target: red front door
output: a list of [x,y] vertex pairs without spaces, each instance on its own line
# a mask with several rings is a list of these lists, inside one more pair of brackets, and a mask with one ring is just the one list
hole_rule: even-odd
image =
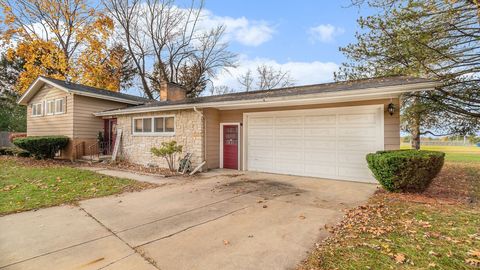
[[112,118],[110,119],[104,119],[104,142],[102,146],[104,154],[110,154],[113,150],[116,138],[116,128],[117,120],[116,118]]
[[223,168],[234,169],[238,169],[238,140],[239,142],[238,133],[238,125],[224,125],[223,128]]

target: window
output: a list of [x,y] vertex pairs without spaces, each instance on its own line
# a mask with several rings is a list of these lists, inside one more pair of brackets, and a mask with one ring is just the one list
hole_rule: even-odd
[[56,99],[55,102],[55,114],[61,114],[65,113],[64,106],[64,99]]
[[152,130],[152,119],[150,118],[144,118],[143,121],[143,132],[151,132]]
[[37,103],[32,105],[32,116],[41,116],[42,114],[42,103]]
[[53,100],[48,100],[46,103],[46,115],[53,115],[55,111],[55,101]]
[[133,134],[152,135],[173,135],[175,131],[175,116],[165,116],[163,117],[133,118]]

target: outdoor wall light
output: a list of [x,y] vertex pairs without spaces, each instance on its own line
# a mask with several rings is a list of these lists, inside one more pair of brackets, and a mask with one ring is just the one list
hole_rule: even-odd
[[391,116],[394,114],[396,109],[394,104],[393,103],[389,103],[387,109],[387,110]]

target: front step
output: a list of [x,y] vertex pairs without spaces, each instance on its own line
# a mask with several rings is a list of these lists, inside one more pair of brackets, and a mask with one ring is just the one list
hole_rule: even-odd
[[77,161],[82,162],[96,163],[101,162],[107,160],[111,160],[112,156],[110,155],[96,155],[92,156],[89,155],[85,156],[80,157],[82,158],[77,159]]

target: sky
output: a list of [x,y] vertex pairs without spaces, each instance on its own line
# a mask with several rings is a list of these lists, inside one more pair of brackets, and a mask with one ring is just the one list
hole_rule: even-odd
[[369,11],[364,8],[360,10],[356,7],[348,7],[350,2],[346,0],[331,1],[321,0],[276,1],[270,0],[206,0],[205,5],[206,13],[206,20],[212,22],[220,22],[226,25],[226,35],[230,45],[230,50],[238,54],[238,67],[221,74],[214,81],[215,85],[226,85],[235,89],[240,87],[236,79],[239,74],[243,74],[249,69],[253,70],[260,64],[268,64],[285,71],[289,71],[296,85],[312,84],[332,81],[334,72],[345,59],[338,48],[355,41],[355,32],[359,30],[356,20],[361,15],[365,15]]

